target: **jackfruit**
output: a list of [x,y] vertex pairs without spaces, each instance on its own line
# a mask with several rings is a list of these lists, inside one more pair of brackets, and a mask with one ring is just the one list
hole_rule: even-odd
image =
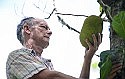
[[[85,40],[88,39],[91,44],[93,45],[94,41],[93,42],[92,34],[93,34],[97,35],[95,36],[98,37],[98,33],[102,33],[103,27],[103,21],[101,17],[94,15],[90,15],[92,16],[87,17],[84,21],[80,34],[79,39],[80,37],[80,41],[83,47],[84,46],[86,48],[88,48],[88,45],[87,45]],[[97,38],[97,40],[98,40],[98,39]]]

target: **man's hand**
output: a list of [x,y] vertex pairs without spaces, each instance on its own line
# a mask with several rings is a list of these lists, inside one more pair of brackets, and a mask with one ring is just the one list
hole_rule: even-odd
[[96,38],[95,34],[92,35],[94,43],[93,45],[90,43],[88,39],[86,39],[86,43],[88,44],[89,48],[90,49],[86,49],[85,54],[85,58],[90,59],[91,60],[93,56],[98,49],[98,48],[102,41],[102,37],[100,33],[98,34],[98,38]]
[[100,33],[99,32],[97,39],[94,33],[93,35],[92,35],[94,43],[93,46],[87,39],[86,42],[88,45],[89,49],[86,49],[85,53],[83,66],[82,69],[80,76],[80,78],[85,79],[89,79],[90,70],[91,60],[93,56],[98,49],[98,48],[102,41],[102,37]]
[[116,76],[117,72],[119,72],[120,69],[122,69],[122,64],[120,63],[115,63],[112,67],[111,71],[107,79],[112,79]]

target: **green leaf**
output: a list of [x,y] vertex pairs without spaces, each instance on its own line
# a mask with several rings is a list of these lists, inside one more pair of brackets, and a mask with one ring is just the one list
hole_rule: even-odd
[[102,7],[100,5],[99,9],[101,13],[102,11]]
[[109,54],[106,58],[106,61],[101,65],[100,74],[100,76],[101,74],[100,79],[106,79],[106,78],[110,72],[112,67],[111,56]]
[[112,22],[112,26],[113,30],[117,33],[117,35],[124,39],[125,39],[125,11],[122,11],[120,12],[116,15],[114,16]]
[[97,69],[98,67],[98,62],[96,61],[91,64],[91,65],[93,69]]
[[[107,51],[102,51],[100,54],[100,61],[98,65],[100,68],[101,66],[104,62],[105,62],[108,55],[111,55],[112,50],[105,50]],[[113,52],[114,52],[114,51],[113,50]]]

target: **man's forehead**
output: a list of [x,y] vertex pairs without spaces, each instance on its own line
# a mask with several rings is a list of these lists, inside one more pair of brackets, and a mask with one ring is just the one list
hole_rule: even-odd
[[47,22],[43,19],[36,18],[34,21],[38,22],[40,24],[47,24]]

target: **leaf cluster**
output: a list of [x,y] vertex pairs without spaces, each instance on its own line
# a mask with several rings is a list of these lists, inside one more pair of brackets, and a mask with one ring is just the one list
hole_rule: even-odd
[[112,24],[113,31],[114,30],[117,34],[117,35],[125,40],[125,11],[121,11],[116,15],[114,16],[111,24]]
[[[108,50],[101,52],[100,57],[100,61],[98,65],[100,68],[100,79],[106,79],[107,77],[110,73],[113,65],[117,63],[122,63],[124,68],[125,63],[124,65],[125,60],[124,62],[125,58],[125,55],[124,51],[125,49],[122,47],[118,47],[120,48],[116,48],[115,50]],[[117,78],[119,76],[120,78],[123,72],[124,72],[123,69],[123,67],[118,74],[117,72]],[[115,79],[117,79],[116,77]]]

